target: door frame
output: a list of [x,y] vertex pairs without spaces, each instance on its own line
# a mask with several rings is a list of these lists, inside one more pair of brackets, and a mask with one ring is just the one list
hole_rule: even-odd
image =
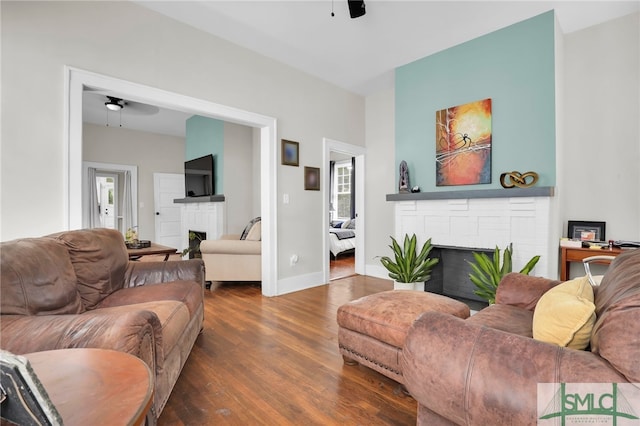
[[365,275],[365,221],[365,160],[366,148],[356,145],[350,144],[327,138],[323,138],[323,156],[322,179],[324,183],[323,188],[323,198],[322,231],[324,236],[323,241],[323,276],[324,282],[328,283],[330,279],[330,258],[329,249],[330,245],[328,227],[329,222],[330,196],[330,175],[329,168],[331,151],[349,155],[355,157],[356,167],[355,179],[356,203],[355,209],[357,218],[355,261],[355,274]]
[[[84,161],[82,164],[82,208],[81,212],[82,228],[88,228],[89,220],[87,214],[89,207],[89,193],[88,170],[90,167],[102,172],[106,172],[118,174],[126,171],[130,172],[131,177],[132,217],[133,226],[138,226],[138,202],[137,193],[138,167],[136,166],[97,162]],[[115,227],[119,230],[119,225]]]
[[124,98],[165,108],[174,109],[227,121],[259,129],[261,145],[260,157],[261,183],[262,252],[262,293],[266,296],[274,296],[278,294],[277,203],[277,122],[274,118],[251,112],[112,77],[107,76],[65,65],[64,74],[64,179],[64,189],[65,221],[67,229],[77,229],[82,227],[83,184],[82,165],[82,94],[85,86],[109,91]]

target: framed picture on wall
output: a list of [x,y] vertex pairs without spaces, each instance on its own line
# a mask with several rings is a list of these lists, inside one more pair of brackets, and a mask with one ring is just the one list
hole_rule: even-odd
[[282,139],[281,144],[282,144],[281,161],[282,165],[299,166],[299,144],[298,142]]
[[320,169],[315,167],[310,167],[304,166],[304,182],[305,190],[320,190]]
[[582,221],[570,221],[568,223],[568,238],[583,241],[605,241],[606,236],[605,232],[606,226],[606,222]]

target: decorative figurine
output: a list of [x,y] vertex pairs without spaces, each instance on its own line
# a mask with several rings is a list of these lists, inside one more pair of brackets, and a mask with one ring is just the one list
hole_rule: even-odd
[[403,160],[400,164],[399,169],[400,173],[399,180],[399,193],[410,193],[409,173],[407,163]]
[[521,173],[517,171],[511,171],[513,172],[502,173],[500,177],[500,181],[501,185],[505,188],[514,188],[512,187],[527,188],[533,186],[537,182],[538,178],[537,172],[529,171],[525,173]]

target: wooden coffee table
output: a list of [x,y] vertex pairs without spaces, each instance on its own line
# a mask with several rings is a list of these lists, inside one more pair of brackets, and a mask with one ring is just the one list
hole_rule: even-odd
[[128,254],[130,260],[136,260],[143,256],[150,255],[165,255],[164,261],[168,260],[169,256],[173,254],[177,253],[177,249],[153,243],[151,243],[149,247],[133,249],[127,249]]
[[83,349],[67,349],[37,352],[23,355],[30,363],[36,375],[44,387],[49,397],[61,416],[65,425],[142,425],[153,403],[153,379],[151,371],[141,359],[127,353],[110,350],[81,348]]

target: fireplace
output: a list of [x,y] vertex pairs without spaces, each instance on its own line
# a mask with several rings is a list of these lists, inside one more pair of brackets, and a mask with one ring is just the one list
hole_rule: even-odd
[[433,246],[430,257],[439,259],[439,261],[432,270],[431,279],[425,284],[425,290],[458,299],[463,299],[467,301],[486,302],[485,300],[475,294],[475,285],[469,280],[469,275],[472,271],[468,263],[474,261],[472,252],[485,253],[491,257],[494,250],[475,248],[460,247],[448,246]]
[[[206,239],[207,233],[203,231],[190,230],[188,231],[189,249],[189,259],[198,258],[202,257],[199,246],[200,246],[200,242]],[[193,238],[191,237],[193,233]]]
[[[496,246],[502,250],[513,243],[513,270],[518,271],[536,254],[542,257],[530,275],[549,277],[557,277],[557,268],[559,228],[556,221],[557,214],[552,191],[530,188],[523,197],[521,193],[504,190],[488,191],[474,191],[388,195],[387,200],[395,202],[395,235],[400,238],[406,234],[417,234],[419,244],[431,237],[434,248],[431,255],[437,255],[441,260],[432,273],[432,278],[426,285],[427,290],[454,297],[472,300],[482,300],[473,293],[475,287],[468,277],[470,270],[467,260],[473,261],[472,251],[492,253]],[[466,198],[454,198],[460,195]]]

